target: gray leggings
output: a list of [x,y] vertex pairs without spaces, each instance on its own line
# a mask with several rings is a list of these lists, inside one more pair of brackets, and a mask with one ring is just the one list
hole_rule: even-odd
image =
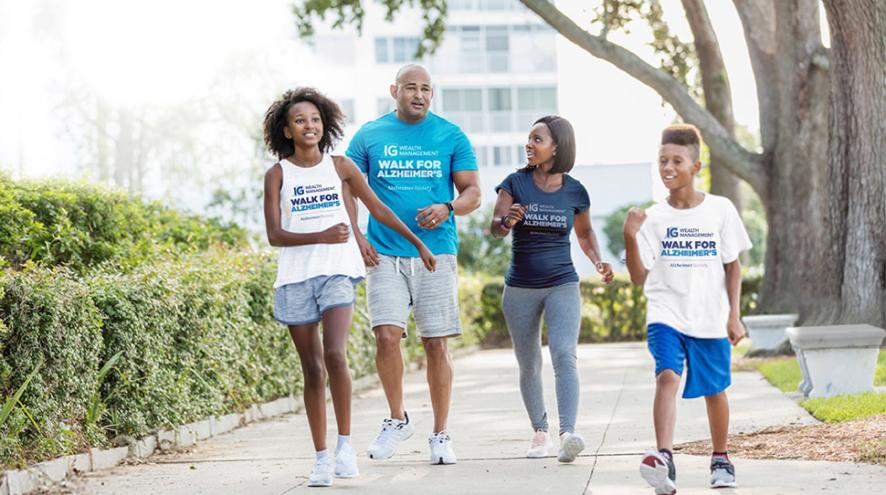
[[560,433],[574,432],[579,396],[579,383],[576,362],[577,343],[580,326],[581,303],[578,283],[569,283],[558,286],[536,289],[505,286],[503,296],[502,307],[519,367],[521,392],[533,429],[547,431],[548,425],[544,403],[541,370],[542,365],[540,320],[544,313],[551,357],[554,369]]

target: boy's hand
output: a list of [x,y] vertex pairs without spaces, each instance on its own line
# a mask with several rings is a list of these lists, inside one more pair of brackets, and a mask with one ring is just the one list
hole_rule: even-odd
[[606,284],[610,283],[613,280],[614,276],[611,265],[609,263],[598,261],[595,265],[596,270],[602,277],[602,281]]
[[436,260],[433,254],[424,246],[419,250],[422,261],[429,272],[434,272],[436,265]]
[[644,209],[634,207],[629,210],[624,223],[623,229],[625,236],[634,236],[638,233],[646,218],[646,214]]
[[731,316],[727,324],[727,329],[728,339],[731,345],[735,346],[743,339],[746,334],[746,332],[743,324],[738,316]]
[[328,228],[321,232],[321,242],[330,244],[343,243],[347,242],[349,235],[349,227],[343,223],[339,223]]

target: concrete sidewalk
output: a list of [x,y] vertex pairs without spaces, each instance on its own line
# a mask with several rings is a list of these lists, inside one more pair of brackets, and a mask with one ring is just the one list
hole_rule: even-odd
[[[427,437],[433,424],[424,373],[412,373],[406,378],[406,405],[418,431],[390,461],[370,461],[364,453],[388,411],[380,388],[359,395],[354,399],[352,433],[362,476],[351,480],[337,479],[332,489],[371,494],[482,493],[652,494],[637,472],[641,452],[654,445],[650,411],[654,389],[652,361],[642,343],[580,346],[579,357],[582,385],[577,431],[583,434],[589,447],[573,465],[560,465],[554,457],[530,460],[523,457],[532,432],[518,390],[516,362],[510,350],[482,351],[456,361],[455,391],[449,430],[460,462],[452,466],[429,466]],[[117,467],[109,472],[84,476],[69,484],[74,493],[115,494],[283,494],[308,491],[306,480],[314,459],[306,418],[300,414],[252,425],[203,442],[188,452],[154,456],[150,463]],[[718,490],[722,493],[763,495],[817,492],[864,494],[881,494],[886,483],[886,468],[868,465],[801,461],[763,461],[734,458],[740,488]],[[732,433],[755,431],[768,426],[812,423],[816,420],[755,373],[735,373],[729,393],[732,405]],[[679,494],[709,494],[707,457],[676,455]],[[704,400],[679,401],[677,443],[709,438]],[[552,368],[546,355],[545,390],[552,432],[557,430]],[[335,423],[330,416],[329,443],[335,445]]]

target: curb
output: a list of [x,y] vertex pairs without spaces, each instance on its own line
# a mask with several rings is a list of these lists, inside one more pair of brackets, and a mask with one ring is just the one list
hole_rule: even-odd
[[[301,396],[287,396],[265,403],[252,405],[241,413],[233,413],[222,416],[211,416],[202,420],[182,425],[172,430],[160,429],[154,434],[131,440],[128,445],[109,449],[92,448],[88,453],[70,455],[38,463],[21,470],[10,470],[0,473],[0,495],[25,495],[35,490],[49,488],[66,480],[74,475],[110,469],[129,458],[138,459],[148,458],[156,452],[192,446],[198,442],[233,430],[251,423],[298,412],[302,409]],[[380,384],[377,374],[373,373],[352,381],[352,394],[375,388]],[[479,350],[479,345],[451,350],[452,359],[461,358]],[[408,373],[420,369],[420,362],[413,361],[406,365]]]

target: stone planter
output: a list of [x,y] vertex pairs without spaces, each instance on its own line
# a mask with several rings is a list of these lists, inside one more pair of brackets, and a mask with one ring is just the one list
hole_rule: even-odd
[[774,351],[785,341],[787,337],[785,333],[786,329],[793,326],[798,318],[798,314],[775,314],[771,315],[763,315],[747,316],[742,319],[747,330],[751,343],[751,351],[763,350],[768,351]]
[[880,346],[886,334],[886,330],[869,325],[862,324],[809,327],[789,327],[786,332],[796,353],[803,377],[799,389],[806,397],[813,398],[874,391],[873,382],[875,369]]

